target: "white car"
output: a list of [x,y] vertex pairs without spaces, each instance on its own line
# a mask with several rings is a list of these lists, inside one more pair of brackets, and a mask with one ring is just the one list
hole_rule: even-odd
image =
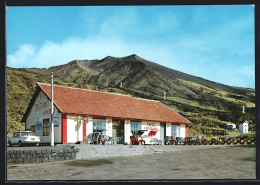
[[18,131],[13,134],[13,137],[10,137],[8,140],[8,141],[9,146],[16,145],[23,146],[27,144],[33,144],[38,145],[40,142],[40,136],[35,136],[34,132],[30,131]]

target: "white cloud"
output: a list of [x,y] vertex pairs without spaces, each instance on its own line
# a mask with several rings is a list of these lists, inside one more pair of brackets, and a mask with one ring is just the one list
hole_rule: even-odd
[[[23,44],[25,45],[21,45],[17,51],[13,54],[9,55],[7,55],[7,65],[13,67],[23,67],[29,64],[30,67],[33,62],[31,59],[35,56],[36,48],[33,46],[29,44]],[[30,65],[29,63],[30,61]]]
[[[203,57],[197,54],[197,47],[191,48],[186,51],[184,50],[188,48],[183,45],[180,49],[176,46],[170,47],[163,43],[152,43],[138,42],[135,44],[129,46],[129,43],[121,38],[114,37],[104,38],[83,38],[71,37],[59,43],[50,41],[46,41],[41,47],[37,48],[29,44],[22,45],[14,54],[7,55],[7,65],[10,67],[14,67],[18,68],[23,67],[34,67],[47,68],[53,66],[64,64],[76,59],[82,60],[85,59],[101,59],[109,55],[112,56],[121,57],[133,54],[136,54],[145,59],[158,63],[167,67],[210,80],[229,85],[239,86],[252,87],[254,82],[254,65],[247,65],[240,67],[231,69],[223,66],[221,71],[217,71],[222,68],[216,67],[218,64],[216,61],[215,65],[206,65],[210,62],[214,63],[215,61],[207,55]],[[198,43],[198,45],[203,45],[203,43]]]
[[[119,57],[136,54],[143,58],[180,71],[207,79],[230,85],[242,82],[241,78],[246,79],[251,78],[250,84],[255,79],[252,79],[254,67],[249,65],[235,71],[230,64],[235,61],[234,54],[241,60],[241,55],[248,55],[254,53],[246,46],[250,46],[250,41],[238,39],[234,36],[240,35],[239,31],[232,37],[228,37],[232,35],[234,30],[243,30],[248,28],[248,20],[230,22],[229,24],[223,25],[216,29],[207,28],[207,32],[192,33],[178,32],[172,31],[179,28],[180,21],[176,15],[165,12],[149,17],[150,19],[142,19],[141,15],[133,9],[126,11],[121,11],[119,19],[116,14],[110,14],[104,19],[97,24],[92,20],[90,14],[97,11],[89,12],[85,22],[89,30],[85,33],[89,33],[84,37],[70,37],[65,39],[61,42],[46,41],[37,47],[30,44],[21,45],[17,51],[7,55],[7,66],[12,67],[34,67],[47,68],[53,66],[64,64],[76,59],[82,60],[85,59],[101,59],[109,55]],[[144,20],[148,20],[146,26],[141,26]],[[242,21],[243,25],[238,26]],[[245,81],[245,86],[248,86]]]

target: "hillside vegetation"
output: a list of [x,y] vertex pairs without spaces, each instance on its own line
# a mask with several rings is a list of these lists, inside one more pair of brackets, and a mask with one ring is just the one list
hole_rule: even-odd
[[[101,60],[78,60],[72,61],[66,64],[49,68],[31,68],[19,69],[7,68],[7,121],[8,137],[14,131],[20,129],[24,129],[24,123],[21,122],[22,117],[36,88],[36,82],[50,83],[50,72],[54,72],[54,84],[59,85],[125,94],[137,97],[158,100],[171,108],[188,119],[194,124],[190,126],[188,136],[201,135],[213,136],[218,135],[240,133],[237,131],[229,131],[225,129],[227,123],[234,123],[237,125],[247,120],[250,122],[250,130],[254,134],[256,121],[255,116],[255,94],[254,89],[233,87],[213,82],[177,71],[165,67],[143,59],[135,55],[120,58],[116,57],[107,57]],[[242,106],[245,106],[245,113],[242,113]],[[166,93],[166,101],[164,98],[164,93]]]

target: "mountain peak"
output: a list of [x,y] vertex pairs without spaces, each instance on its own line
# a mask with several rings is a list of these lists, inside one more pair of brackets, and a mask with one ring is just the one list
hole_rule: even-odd
[[130,56],[122,57],[127,61],[138,61],[145,60],[143,59],[137,55],[135,54],[131,54],[133,55],[128,55]]

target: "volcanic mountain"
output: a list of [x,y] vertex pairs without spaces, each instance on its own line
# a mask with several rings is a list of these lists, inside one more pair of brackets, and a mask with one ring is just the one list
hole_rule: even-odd
[[202,78],[190,75],[168,68],[150,61],[144,59],[134,54],[126,57],[113,57],[109,56],[100,60],[75,60],[63,65],[51,67],[47,69],[31,68],[26,68],[26,70],[36,72],[47,75],[51,72],[54,72],[56,78],[60,79],[67,82],[92,84],[93,85],[105,87],[122,87],[136,90],[142,92],[149,92],[158,95],[163,95],[165,91],[170,95],[187,95],[196,96],[196,92],[183,83],[183,81],[193,82],[212,89],[217,89],[232,93],[237,93],[241,95],[244,95],[248,93],[248,89],[233,87],[218,83],[206,80]]
[[[50,72],[54,73],[55,84],[104,91],[127,94],[138,97],[158,100],[177,111],[193,122],[195,126],[206,122],[214,127],[224,128],[228,122],[240,123],[246,119],[252,122],[255,122],[255,93],[254,89],[246,88],[233,87],[194,76],[172,69],[163,66],[147,60],[146,60],[134,54],[126,57],[116,57],[108,56],[100,60],[74,60],[66,64],[47,68],[28,68],[16,69],[8,68],[8,92],[9,102],[16,104],[16,101],[23,97],[23,104],[8,108],[17,113],[18,108],[20,117],[28,104],[35,87],[37,81],[50,83]],[[246,107],[246,114],[242,113],[242,106]],[[198,128],[198,132],[202,131]]]

